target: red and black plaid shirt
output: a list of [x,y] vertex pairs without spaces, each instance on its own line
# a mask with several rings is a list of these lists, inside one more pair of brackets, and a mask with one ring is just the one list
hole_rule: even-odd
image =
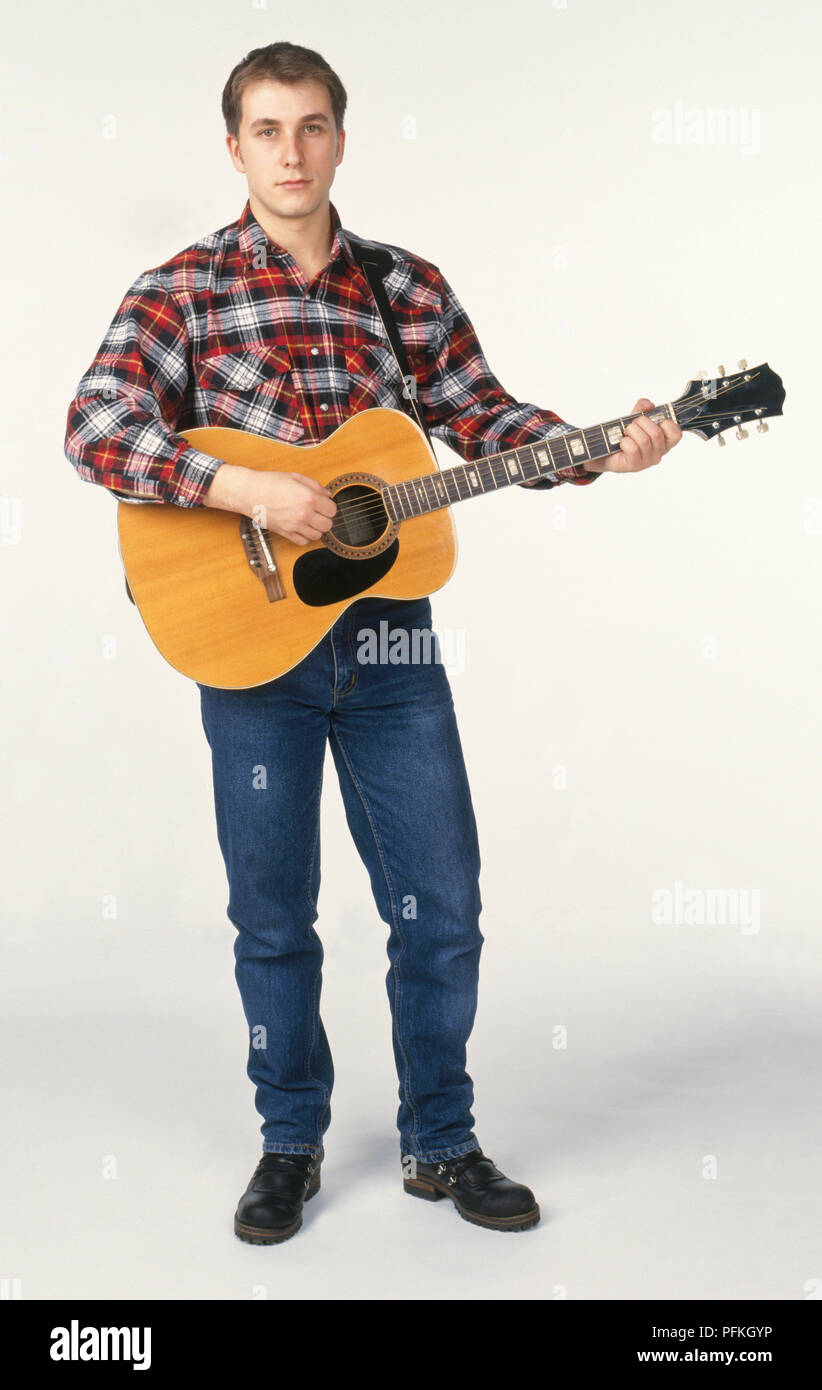
[[[64,451],[82,479],[102,485],[118,497],[200,506],[220,461],[190,446],[179,431],[202,426],[229,426],[293,444],[316,443],[331,434],[349,415],[378,405],[403,409],[403,382],[365,276],[353,258],[335,206],[330,204],[333,243],[329,262],[308,285],[292,254],[269,240],[247,202],[240,218],[139,276],[127,291],[88,370],[82,377],[68,411]],[[549,410],[515,400],[492,374],[469,318],[439,268],[402,248],[357,238],[391,253],[394,264],[384,281],[416,383],[416,400],[428,430],[468,461],[575,429]],[[521,486],[551,487],[562,481],[586,484],[601,476],[578,465]]]

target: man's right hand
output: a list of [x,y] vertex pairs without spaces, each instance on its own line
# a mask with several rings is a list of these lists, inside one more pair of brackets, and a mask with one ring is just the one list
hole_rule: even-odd
[[259,471],[225,463],[216,470],[204,501],[205,506],[239,513],[251,517],[264,530],[273,531],[299,546],[320,539],[331,527],[337,508],[328,489],[312,478],[297,472]]

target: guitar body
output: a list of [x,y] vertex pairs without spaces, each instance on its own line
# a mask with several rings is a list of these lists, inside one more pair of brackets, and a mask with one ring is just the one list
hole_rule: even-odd
[[121,502],[117,507],[120,551],[130,591],[153,642],[172,667],[199,683],[225,688],[250,688],[274,679],[302,661],[352,602],[367,596],[414,600],[437,590],[450,578],[456,563],[456,536],[449,506],[399,522],[391,520],[380,500],[380,487],[440,472],[421,429],[400,410],[376,407],[350,417],[327,439],[316,445],[290,445],[231,428],[198,428],[182,432],[191,446],[222,461],[250,469],[305,473],[327,487],[339,506],[332,530],[319,540],[301,546],[250,524],[248,518],[213,508],[184,508],[171,504]]

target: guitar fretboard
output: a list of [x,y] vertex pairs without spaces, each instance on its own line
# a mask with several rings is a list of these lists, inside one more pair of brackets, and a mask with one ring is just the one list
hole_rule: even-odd
[[[637,413],[541,440],[384,487],[381,495],[391,520],[399,521],[429,512],[468,498],[512,485],[544,478],[561,481],[569,468],[616,452],[628,425],[639,417]],[[673,404],[665,404],[645,413],[651,420],[678,419]]]

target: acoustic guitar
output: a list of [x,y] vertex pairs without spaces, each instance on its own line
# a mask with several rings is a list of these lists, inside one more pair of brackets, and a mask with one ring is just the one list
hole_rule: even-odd
[[[319,540],[300,545],[265,529],[265,517],[247,517],[212,508],[184,508],[168,503],[118,503],[119,546],[128,588],[156,648],[175,669],[199,683],[228,689],[249,688],[274,679],[302,661],[349,605],[363,596],[416,599],[442,588],[454,570],[457,551],[451,504],[614,453],[634,414],[441,469],[419,425],[400,409],[378,407],[354,415],[317,445],[288,444],[232,428],[204,427],[181,432],[193,447],[222,461],[252,469],[304,473],[328,488],[338,508],[330,530]],[[767,418],[781,414],[786,390],[766,362],[752,369],[740,362],[741,371],[709,380],[691,380],[680,398],[646,413],[652,420],[674,419],[683,430],[725,445],[724,432],[735,427],[737,438],[746,438],[748,422],[765,432]]]

